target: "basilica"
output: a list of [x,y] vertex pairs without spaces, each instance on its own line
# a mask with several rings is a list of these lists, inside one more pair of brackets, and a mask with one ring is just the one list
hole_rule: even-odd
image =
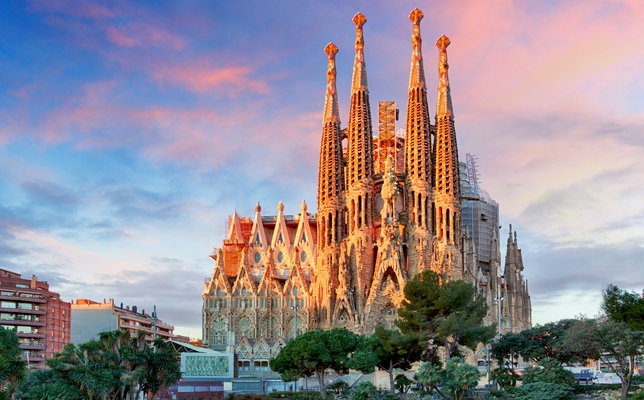
[[287,341],[308,330],[344,327],[361,334],[371,334],[378,323],[393,328],[406,283],[422,270],[431,269],[447,280],[462,279],[476,286],[488,302],[487,324],[498,324],[500,332],[519,331],[531,327],[531,303],[516,234],[510,225],[505,262],[501,260],[498,206],[477,184],[473,166],[459,161],[448,70],[447,49],[451,41],[444,35],[437,40],[439,84],[433,124],[430,114],[421,46],[420,23],[424,15],[417,8],[411,12],[411,62],[405,127],[396,132],[395,124],[398,114],[394,102],[379,102],[378,131],[374,137],[364,52],[364,15],[358,13],[353,19],[356,28],[355,55],[350,96],[350,109],[346,126],[341,123],[336,86],[335,44],[329,43],[324,50],[328,60],[326,93],[322,122],[316,214],[311,212],[306,202],[301,202],[299,215],[285,215],[282,202],[267,214],[257,202],[254,216],[231,215],[229,219],[227,236],[211,256],[215,261],[211,278],[204,286],[202,322],[204,347],[236,353],[240,371],[268,371],[268,359],[275,356]]

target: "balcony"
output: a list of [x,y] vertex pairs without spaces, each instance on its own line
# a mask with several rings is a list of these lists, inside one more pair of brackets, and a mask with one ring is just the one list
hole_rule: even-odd
[[44,343],[32,344],[23,344],[21,343],[19,347],[20,347],[21,350],[26,350],[45,351],[45,347]]
[[46,335],[43,331],[43,333],[37,333],[33,331],[28,333],[24,332],[16,332],[18,338],[26,338],[43,339],[47,336]]

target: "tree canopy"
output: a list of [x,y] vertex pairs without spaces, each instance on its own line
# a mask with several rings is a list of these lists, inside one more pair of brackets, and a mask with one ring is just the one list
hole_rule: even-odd
[[582,362],[589,357],[582,348],[572,348],[568,346],[564,346],[564,339],[568,330],[576,323],[577,319],[563,319],[559,321],[547,323],[543,325],[537,325],[529,329],[516,333],[508,333],[493,342],[492,347],[492,353],[495,358],[501,362],[508,359],[510,368],[519,355],[526,360],[532,360],[536,362],[548,358],[557,360],[562,363]]
[[487,305],[485,299],[477,294],[477,290],[473,285],[461,280],[456,280],[444,282],[440,276],[432,271],[426,270],[415,276],[404,288],[405,297],[398,311],[400,318],[396,323],[402,332],[411,336],[416,336],[425,341],[427,346],[423,355],[423,360],[436,360],[434,342],[444,345],[447,360],[458,345],[462,345],[475,350],[478,343],[485,342],[492,338],[495,333],[495,325],[483,326],[483,319],[487,313]]
[[360,336],[349,331],[345,328],[334,328],[330,330],[315,330],[309,331],[288,342],[276,357],[270,360],[270,366],[272,370],[279,373],[284,381],[293,381],[303,377],[316,375],[322,396],[326,396],[326,388],[324,380],[325,373],[330,369],[340,375],[347,374],[349,370],[349,361],[352,353],[357,349],[360,342]]
[[639,331],[644,331],[644,300],[642,296],[633,291],[629,292],[621,289],[613,285],[609,285],[603,293],[603,298],[602,309],[611,320],[620,322],[624,322],[628,324],[630,328]]

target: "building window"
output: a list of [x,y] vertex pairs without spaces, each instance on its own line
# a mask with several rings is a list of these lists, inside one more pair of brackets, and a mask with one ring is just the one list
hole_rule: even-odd
[[238,371],[250,371],[250,361],[238,361]]

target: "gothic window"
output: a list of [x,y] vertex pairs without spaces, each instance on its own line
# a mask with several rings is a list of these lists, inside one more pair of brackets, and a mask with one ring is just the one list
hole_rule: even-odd
[[281,242],[279,243],[283,242],[283,237],[281,231],[278,238],[278,242]]
[[237,321],[236,338],[239,338],[243,336],[250,337],[254,337],[253,333],[252,324],[250,318],[246,317],[242,317]]
[[241,294],[242,296],[246,296],[247,292],[246,288],[242,288]]
[[227,343],[228,325],[226,319],[222,316],[217,316],[214,320],[212,324],[212,333],[213,331],[212,340],[212,344],[219,345],[226,345]]
[[221,297],[222,293],[222,292],[221,288],[218,288],[216,292],[218,297]]
[[306,243],[307,239],[306,238],[306,233],[303,232],[301,241],[304,243]]
[[260,239],[259,234],[256,234],[255,238],[255,242],[256,244],[260,244]]

